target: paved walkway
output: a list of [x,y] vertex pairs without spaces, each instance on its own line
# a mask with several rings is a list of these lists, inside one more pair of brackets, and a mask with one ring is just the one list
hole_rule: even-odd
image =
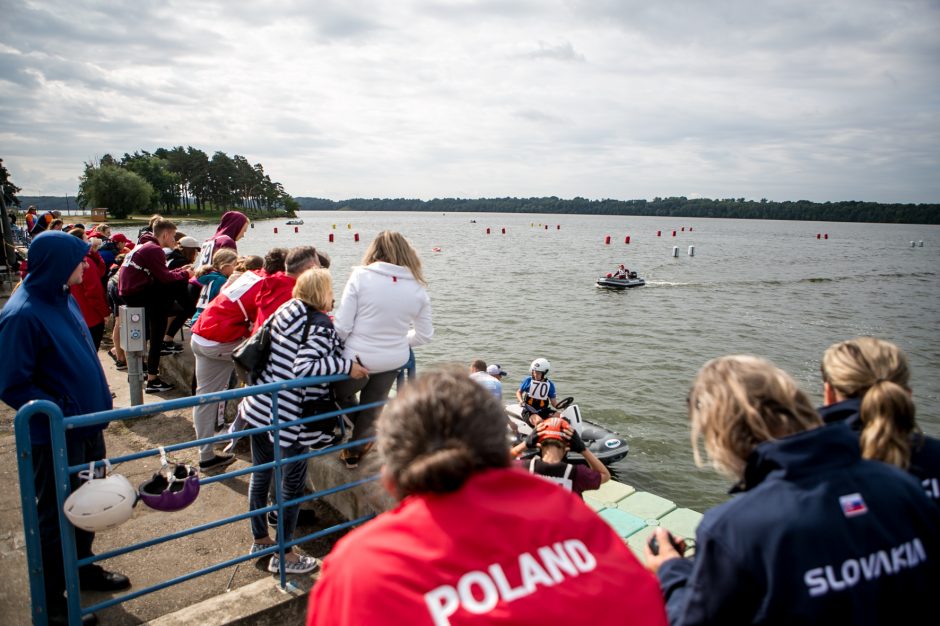
[[[0,408],[0,479],[4,486],[0,491],[0,613],[3,624],[29,624],[29,593],[13,429],[14,412],[3,404]],[[246,521],[209,531],[119,557],[103,563],[104,567],[128,574],[137,589],[246,553],[252,538]],[[100,552],[247,511],[248,475],[207,486],[193,505],[177,513],[160,513],[138,503],[132,519],[120,527],[98,534],[95,543],[96,552]],[[102,624],[139,624],[224,593],[235,568],[231,567],[140,598],[99,613]],[[113,457],[168,444],[194,439],[190,409],[110,424],[105,433],[109,456]],[[99,355],[113,391],[117,394],[114,407],[129,407],[129,390],[125,372],[116,371],[103,346]],[[118,470],[137,486],[160,467],[156,456],[123,464]],[[264,569],[266,559],[259,562],[248,561],[240,566],[232,584],[236,588],[264,578],[276,579]],[[338,537],[304,544],[303,549],[314,556],[324,557]],[[322,522],[317,527],[338,523],[342,519],[329,507],[315,502],[314,509]],[[198,460],[196,450],[189,449],[176,456],[177,461],[195,464]],[[83,606],[107,599],[107,594],[83,593]],[[159,396],[145,394],[145,404],[183,395],[170,392]],[[251,460],[243,453],[232,468],[248,466]],[[296,584],[309,587],[312,578],[295,577]],[[302,527],[299,532],[312,532],[316,527]],[[168,358],[192,358],[190,353]]]

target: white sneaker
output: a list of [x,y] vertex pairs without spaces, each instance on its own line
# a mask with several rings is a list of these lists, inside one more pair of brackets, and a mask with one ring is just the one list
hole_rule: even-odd
[[[290,574],[304,574],[317,571],[320,567],[320,560],[306,555],[298,554],[298,561],[285,561],[285,573]],[[279,555],[273,554],[268,565],[268,571],[274,573],[279,573]]]

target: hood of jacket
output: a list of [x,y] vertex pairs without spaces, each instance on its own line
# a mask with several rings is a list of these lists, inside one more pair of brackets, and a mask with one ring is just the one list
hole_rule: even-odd
[[137,246],[140,246],[147,243],[152,243],[162,248],[161,244],[159,242],[154,235],[150,231],[146,231],[141,234],[138,239]]
[[817,411],[825,423],[829,424],[839,422],[844,422],[849,425],[852,429],[857,431],[861,429],[860,410],[861,402],[861,398],[848,398],[848,399],[826,406],[820,407]]
[[91,245],[76,237],[60,231],[45,231],[33,240],[28,251],[29,272],[23,284],[30,294],[48,300],[52,300],[57,297],[65,297],[68,292],[67,282],[72,273],[89,251]]
[[222,215],[218,228],[213,238],[221,236],[226,236],[235,241],[242,229],[248,221],[248,218],[242,213],[235,211],[228,211]]
[[752,452],[747,460],[743,479],[740,484],[731,489],[731,493],[750,490],[773,474],[777,474],[788,479],[795,479],[807,475],[824,475],[829,469],[848,465],[859,460],[861,455],[858,437],[845,423],[835,423],[759,444]]
[[397,279],[415,280],[411,270],[407,267],[379,261],[380,262],[374,262],[366,266],[362,266],[363,270],[372,272]]

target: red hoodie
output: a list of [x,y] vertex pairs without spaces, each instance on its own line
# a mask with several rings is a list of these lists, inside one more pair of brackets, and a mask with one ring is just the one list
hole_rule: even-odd
[[100,324],[109,316],[111,312],[108,305],[106,295],[102,281],[102,270],[103,264],[97,252],[91,252],[85,257],[89,260],[82,274],[82,280],[80,284],[70,286],[70,292],[77,302],[86,325],[91,328]]
[[263,279],[259,293],[256,297],[257,311],[255,319],[254,329],[260,328],[263,323],[285,302],[292,298],[293,289],[297,279],[282,272],[277,272]]
[[166,262],[166,256],[163,249],[152,234],[146,232],[140,238],[136,247],[125,256],[119,279],[119,292],[121,296],[135,295],[143,292],[146,288],[155,283],[167,284],[177,281],[188,281],[190,275],[186,269],[181,268],[173,270],[168,270]]
[[239,276],[236,280],[225,285],[220,292],[203,311],[192,328],[192,333],[202,338],[221,343],[234,342],[250,335],[250,324],[257,314],[256,297],[263,283],[261,273],[249,271]]

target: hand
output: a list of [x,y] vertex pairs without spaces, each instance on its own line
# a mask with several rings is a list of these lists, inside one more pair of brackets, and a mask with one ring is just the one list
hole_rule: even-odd
[[568,439],[568,442],[571,452],[580,453],[584,451],[586,447],[578,432],[569,426],[565,426],[564,433]]
[[369,373],[367,369],[358,363],[353,362],[349,374],[351,378],[356,379],[361,379],[367,377]]
[[538,429],[533,429],[531,433],[527,436],[526,441],[526,448],[533,449],[538,449],[538,441],[539,433]]
[[[660,527],[656,527],[648,542],[644,546],[644,558],[647,569],[656,574],[661,565],[666,561],[677,558],[682,558],[682,553],[686,548],[685,542],[680,538],[675,537],[664,528]],[[656,550],[654,553],[654,546]]]

